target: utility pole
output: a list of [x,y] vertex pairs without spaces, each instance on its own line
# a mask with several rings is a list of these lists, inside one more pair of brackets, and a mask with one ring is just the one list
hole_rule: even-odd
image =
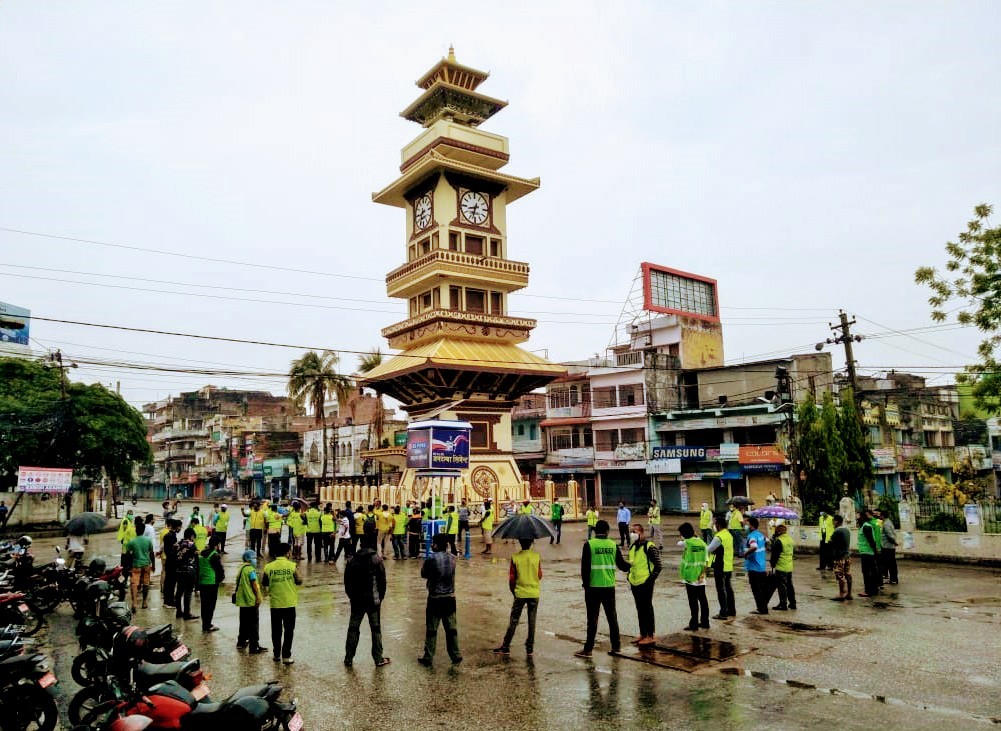
[[853,391],[853,395],[857,406],[860,399],[857,379],[856,364],[853,353],[853,343],[862,341],[862,336],[851,334],[851,326],[856,324],[854,317],[849,321],[848,316],[843,310],[839,310],[839,324],[828,324],[832,332],[839,333],[833,338],[828,338],[823,342],[817,344],[816,349],[822,350],[824,343],[833,345],[840,344],[844,346],[848,376]]

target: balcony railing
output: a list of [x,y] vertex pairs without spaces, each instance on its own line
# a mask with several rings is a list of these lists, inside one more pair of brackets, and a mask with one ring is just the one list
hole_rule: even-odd
[[551,419],[556,418],[579,418],[590,417],[591,413],[591,403],[582,403],[571,406],[561,406],[557,407],[551,406],[547,407],[546,412],[546,417]]
[[505,273],[518,277],[527,277],[529,273],[529,267],[527,263],[498,258],[440,249],[435,249],[413,261],[405,264],[390,272],[386,277],[387,286],[391,287],[396,283],[421,269],[443,263],[486,268],[494,272]]

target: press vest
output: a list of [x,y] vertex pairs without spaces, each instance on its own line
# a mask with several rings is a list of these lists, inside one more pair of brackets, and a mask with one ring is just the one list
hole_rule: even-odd
[[794,544],[792,538],[787,534],[783,534],[776,539],[781,545],[781,552],[775,567],[776,571],[791,573],[793,570],[793,564]]
[[694,536],[685,540],[685,546],[679,569],[680,576],[683,581],[690,584],[696,583],[705,571],[706,561],[706,543],[700,538]]
[[733,509],[728,523],[728,528],[731,530],[740,530],[743,518],[743,517],[740,511],[736,509]]
[[283,556],[267,564],[263,570],[268,579],[269,602],[272,609],[291,608],[297,605],[298,588],[294,580],[297,565]]
[[207,556],[198,555],[198,583],[204,585],[214,585],[217,583],[215,570],[211,564],[212,558],[218,555],[216,551],[213,551]]
[[228,531],[228,527],[230,518],[228,511],[224,511],[217,514],[215,525],[215,530],[224,534]]
[[192,525],[192,529],[194,532],[194,544],[197,551],[200,552],[206,548],[208,539],[208,532],[206,528],[200,524]]
[[540,598],[540,578],[539,578],[541,558],[539,553],[533,550],[522,550],[511,557],[511,561],[515,568],[516,576],[514,594],[515,598],[536,599]]
[[607,538],[593,538],[588,541],[591,563],[590,567],[589,588],[605,588],[614,587],[616,573],[615,553],[617,549],[615,542]]
[[407,516],[402,513],[394,514],[393,518],[394,522],[393,533],[395,535],[404,535],[406,532],[407,520]]
[[457,513],[448,513],[446,534],[453,535],[458,535],[459,521]]
[[712,523],[712,519],[713,515],[711,510],[706,509],[700,512],[699,525],[700,530],[706,530],[710,528]]
[[321,528],[320,529],[321,512],[315,508],[309,508],[306,513],[306,520],[307,532],[312,533],[320,532]]
[[714,536],[720,540],[721,548],[716,551],[722,550],[723,554],[723,572],[733,572],[734,548],[733,536],[728,529],[721,529]]
[[593,510],[588,510],[586,514],[587,525],[590,527],[596,526],[598,519],[598,512]]
[[653,525],[659,525],[661,520],[661,512],[659,507],[654,506],[649,509],[648,514],[648,524]]
[[651,573],[649,559],[647,553],[648,541],[641,544],[634,544],[629,550],[628,559],[631,565],[628,574],[628,580],[631,585],[636,586],[642,585],[648,580]]
[[262,510],[251,510],[249,516],[249,529],[263,530],[264,526],[264,515]]
[[320,530],[324,533],[331,533],[335,530],[334,521],[334,514],[325,512],[320,517]]
[[282,515],[276,510],[272,510],[268,509],[267,514],[268,530],[275,533],[279,532],[282,522]]
[[487,509],[480,523],[481,527],[484,531],[488,531],[492,530],[494,522],[494,518],[493,514],[492,509]]
[[250,578],[251,574],[256,570],[253,565],[244,563],[240,569],[238,575],[236,590],[236,606],[241,607],[252,607],[256,605],[256,596]]

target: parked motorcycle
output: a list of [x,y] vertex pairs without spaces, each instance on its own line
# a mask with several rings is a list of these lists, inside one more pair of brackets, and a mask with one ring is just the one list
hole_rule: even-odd
[[19,654],[0,661],[0,720],[5,731],[53,731],[58,721],[58,712],[54,696],[54,690],[57,680],[45,655],[37,654]]
[[14,625],[20,628],[20,632],[26,636],[31,636],[37,633],[41,627],[43,622],[42,612],[32,604],[30,600],[24,592],[6,592],[0,594],[0,625]]

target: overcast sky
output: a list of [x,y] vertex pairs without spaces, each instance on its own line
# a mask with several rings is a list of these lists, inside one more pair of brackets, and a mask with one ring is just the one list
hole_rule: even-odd
[[[996,2],[515,2],[493,3],[180,2],[162,3],[7,0],[0,5],[0,228],[136,247],[130,249],[0,230],[0,300],[28,308],[38,317],[360,351],[383,345],[380,328],[405,318],[405,304],[385,297],[384,274],[404,261],[404,212],[372,203],[370,196],[398,176],[399,150],[422,130],[397,116],[419,93],[413,82],[454,45],[459,62],[491,72],[480,91],[511,103],[483,128],[510,137],[510,174],[542,178],[541,189],[508,209],[509,256],[531,264],[531,285],[511,300],[511,312],[540,320],[528,346],[562,362],[603,352],[642,260],[718,278],[727,362],[806,351],[826,336],[840,306],[858,318],[857,333],[876,336],[855,346],[862,373],[897,367],[951,382],[951,372],[974,358],[978,336],[969,330],[892,333],[930,326],[926,292],[912,284],[915,267],[945,262],[943,243],[959,234],[978,202],[1001,203],[1001,53],[1001,5]],[[235,378],[123,368],[120,363],[283,373],[299,350],[132,333],[32,320],[32,347],[61,350],[82,363],[73,377],[120,384],[125,398],[137,405],[209,383],[283,391],[280,377]],[[353,372],[358,357],[345,353],[341,368]]]

